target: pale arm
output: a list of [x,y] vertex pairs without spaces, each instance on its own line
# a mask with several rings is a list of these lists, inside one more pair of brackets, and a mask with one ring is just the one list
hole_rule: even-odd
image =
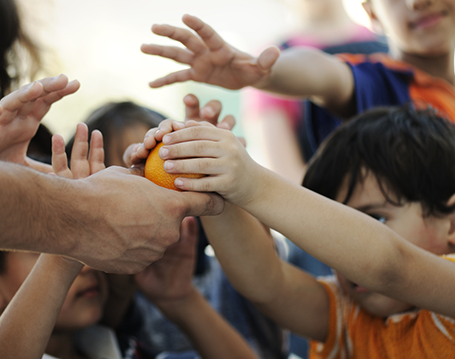
[[[217,191],[227,200],[240,206],[265,224],[281,233],[307,252],[341,273],[354,282],[368,289],[428,310],[455,317],[455,308],[452,300],[455,296],[455,288],[446,284],[455,282],[455,269],[453,264],[408,242],[383,224],[356,210],[326,198],[288,181],[254,162],[231,133],[206,126],[200,126],[190,123],[192,127],[166,135],[163,140],[168,146],[162,147],[160,154],[167,149],[169,153],[161,158],[185,158],[200,157],[196,159],[165,162],[165,168],[172,173],[205,173],[211,175],[197,180],[181,178],[176,180],[176,184],[180,189],[210,191]],[[179,143],[191,139],[191,142]]]

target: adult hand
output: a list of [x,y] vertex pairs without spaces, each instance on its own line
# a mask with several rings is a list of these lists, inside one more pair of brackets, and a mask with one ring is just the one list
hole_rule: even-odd
[[263,51],[257,58],[236,49],[227,43],[208,25],[196,17],[189,15],[184,15],[182,19],[185,24],[198,34],[195,34],[189,30],[168,25],[160,25],[156,24],[152,26],[152,32],[157,35],[167,37],[183,44],[185,48],[152,44],[145,44],[140,48],[144,53],[168,58],[180,63],[189,65],[190,68],[169,74],[162,78],[149,82],[151,87],[156,88],[175,83],[191,80],[220,86],[230,89],[238,89],[248,86],[256,85],[267,78],[279,55],[279,49],[275,47],[270,47]]
[[66,232],[74,230],[76,239],[71,242],[70,253],[63,253],[79,260],[88,266],[107,272],[128,274],[140,272],[151,263],[161,258],[168,247],[178,241],[180,225],[186,216],[218,215],[224,207],[224,201],[217,194],[207,193],[177,192],[159,187],[143,177],[131,175],[141,170],[116,167],[110,167],[80,181],[76,181],[79,185],[74,192],[74,201],[77,208],[68,213],[73,213],[71,222],[59,224],[67,227]]
[[52,167],[41,164],[26,157],[27,149],[30,141],[36,133],[40,122],[44,116],[49,110],[52,104],[64,97],[77,91],[80,85],[78,81],[68,82],[68,78],[63,74],[56,77],[48,77],[24,86],[18,90],[11,93],[0,100],[0,160],[26,165],[35,169],[48,172],[52,171]]

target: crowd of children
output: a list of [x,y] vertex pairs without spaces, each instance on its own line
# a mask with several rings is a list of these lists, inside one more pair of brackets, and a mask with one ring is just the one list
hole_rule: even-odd
[[[185,97],[186,122],[164,120],[164,116],[130,102],[107,104],[93,113],[85,124],[79,124],[67,150],[61,135],[52,136],[51,163],[47,163],[34,136],[51,104],[78,90],[79,83],[62,76],[43,79],[14,91],[7,73],[0,86],[5,97],[0,100],[0,161],[31,167],[40,189],[47,190],[43,177],[64,178],[63,185],[107,175],[106,165],[126,165],[139,174],[149,152],[160,140],[165,144],[159,152],[168,173],[201,173],[207,176],[198,179],[178,178],[174,183],[183,192],[161,191],[182,199],[182,206],[193,197],[199,209],[182,208],[171,222],[180,226],[178,243],[159,245],[152,260],[138,256],[138,265],[121,271],[111,262],[104,267],[89,256],[54,250],[42,251],[39,246],[14,246],[2,238],[1,247],[26,251],[0,251],[0,352],[2,358],[246,358],[285,358],[285,329],[311,340],[310,358],[453,358],[455,354],[455,249],[455,95],[454,86],[455,0],[366,0],[364,6],[376,28],[383,28],[390,49],[388,54],[332,56],[312,48],[291,48],[280,53],[276,47],[267,48],[256,58],[229,46],[209,25],[188,14],[182,20],[192,30],[166,25],[153,25],[153,33],[181,42],[186,48],[158,45],[142,45],[142,52],[172,59],[190,67],[149,83],[153,88],[190,79],[236,90],[247,86],[311,101],[305,116],[314,152],[300,186],[257,164],[247,153],[244,142],[233,135],[234,118],[228,116],[218,123],[220,104],[214,100],[201,110],[196,96]],[[296,245],[334,270],[333,275],[317,278],[287,262],[269,229],[277,230]],[[191,347],[153,347],[154,337],[173,335],[175,329],[164,331],[149,308],[156,308],[190,340]],[[139,238],[142,221],[126,211],[119,211]],[[216,253],[216,261],[204,262],[202,232]],[[201,285],[196,278],[206,265],[218,273]],[[101,253],[107,246],[95,241],[88,250]],[[207,286],[217,287],[216,305]],[[97,271],[127,272],[135,275],[112,275]],[[85,223],[79,223],[81,236],[86,236]],[[76,220],[63,212],[69,225]],[[14,1],[3,1],[2,6],[14,5]],[[201,204],[214,207],[201,211]]]

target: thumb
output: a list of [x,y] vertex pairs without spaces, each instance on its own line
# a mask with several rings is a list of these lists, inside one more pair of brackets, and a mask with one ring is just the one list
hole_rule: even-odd
[[275,46],[272,46],[267,48],[258,56],[257,63],[260,68],[266,71],[270,70],[278,58],[280,54],[280,50]]
[[194,217],[203,216],[218,215],[223,211],[224,207],[224,199],[217,194],[213,193],[203,193],[191,192],[180,192],[179,195],[185,196],[185,198],[189,206],[188,205],[186,216],[196,216]]

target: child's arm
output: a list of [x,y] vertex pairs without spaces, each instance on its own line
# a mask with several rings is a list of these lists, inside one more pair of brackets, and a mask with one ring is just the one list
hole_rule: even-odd
[[145,53],[172,59],[179,63],[190,65],[188,69],[178,71],[151,82],[150,86],[155,88],[174,83],[191,80],[216,85],[230,89],[239,89],[247,86],[251,86],[284,95],[300,97],[310,97],[312,101],[342,116],[347,116],[352,112],[353,76],[348,66],[334,57],[313,49],[288,49],[279,56],[279,50],[275,47],[270,47],[265,50],[256,58],[240,51],[227,44],[211,27],[195,17],[188,15],[183,15],[183,22],[191,29],[195,31],[197,35],[189,30],[168,25],[153,25],[152,30],[155,34],[167,37],[182,43],[186,48],[183,49],[176,47],[151,44],[143,45],[141,49]]
[[67,293],[83,266],[78,262],[58,256],[42,254],[28,276],[3,313],[0,317],[0,356],[5,359],[14,358],[41,359],[44,353]]
[[[0,317],[0,352],[2,358],[41,358],[44,353],[58,316],[69,289],[84,265],[74,260],[55,255],[42,254],[30,273]],[[87,139],[88,133],[86,125],[78,124],[72,158],[73,168],[68,170],[63,138],[58,135],[53,136],[52,160],[55,173],[68,178],[82,178],[104,167],[102,138],[100,132],[94,132],[92,136],[90,155],[87,161],[88,148]]]
[[162,159],[200,157],[196,159],[164,162],[166,170],[171,173],[204,173],[210,175],[197,180],[182,178],[176,180],[176,186],[184,190],[213,191],[220,193],[227,201],[239,205],[269,227],[274,228],[309,253],[346,276],[350,280],[368,289],[428,310],[455,317],[455,308],[452,300],[455,296],[455,287],[446,284],[455,282],[455,272],[453,264],[406,241],[386,226],[360,212],[287,181],[276,174],[261,167],[250,158],[231,132],[189,122],[191,127],[167,134],[162,140],[166,145],[159,150]]
[[26,156],[29,143],[35,134],[42,119],[49,110],[52,104],[64,97],[77,91],[80,85],[78,81],[74,81],[68,82],[68,78],[64,74],[56,77],[49,77],[24,86],[1,99],[0,102],[0,160],[22,164],[43,172],[52,172],[52,167],[33,160]]
[[139,287],[142,291],[163,313],[167,317],[180,327],[188,336],[197,350],[203,358],[225,359],[232,358],[257,358],[245,341],[209,304],[205,299],[192,285],[196,252],[196,245],[198,237],[198,230],[195,218],[189,217],[182,222],[180,241],[168,249],[161,260],[157,261],[145,270],[135,276]]

